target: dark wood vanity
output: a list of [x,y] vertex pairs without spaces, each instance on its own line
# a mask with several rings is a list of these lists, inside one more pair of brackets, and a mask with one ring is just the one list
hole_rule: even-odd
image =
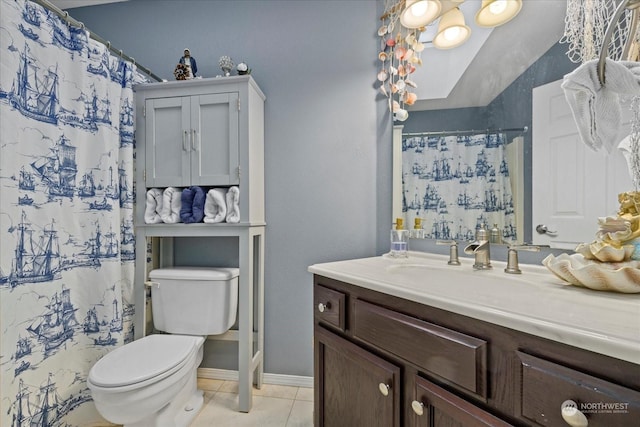
[[314,280],[315,427],[482,426],[570,426],[562,417],[562,402],[573,400],[588,419],[588,426],[627,427],[640,425],[640,365],[634,363],[445,310],[316,274]]

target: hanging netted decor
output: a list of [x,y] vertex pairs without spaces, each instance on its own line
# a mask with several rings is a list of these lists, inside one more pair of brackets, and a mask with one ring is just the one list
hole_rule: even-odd
[[632,109],[634,116],[632,120],[632,126],[628,141],[624,142],[629,145],[621,147],[628,163],[629,171],[633,181],[635,191],[640,193],[640,97],[635,97],[632,103]]
[[[567,11],[565,19],[565,32],[560,42],[570,44],[567,53],[570,60],[575,63],[583,63],[593,59],[597,59],[600,53],[607,28],[619,3],[619,0],[567,0]],[[608,56],[612,60],[630,59],[622,57],[626,41],[631,36],[636,42],[638,38],[638,32],[629,30],[632,25],[632,10],[625,10],[624,14],[618,20],[609,45]],[[632,44],[630,53],[633,57],[636,50]]]

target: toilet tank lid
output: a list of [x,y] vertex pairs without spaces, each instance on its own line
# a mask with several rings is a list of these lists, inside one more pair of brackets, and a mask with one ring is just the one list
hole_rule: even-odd
[[199,267],[180,267],[164,268],[152,270],[149,274],[149,279],[164,279],[187,280],[213,280],[215,281],[228,280],[239,276],[239,268],[221,268]]

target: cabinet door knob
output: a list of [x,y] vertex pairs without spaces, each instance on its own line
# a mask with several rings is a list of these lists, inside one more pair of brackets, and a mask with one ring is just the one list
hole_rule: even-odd
[[424,412],[424,405],[422,402],[415,400],[413,400],[411,404],[411,406],[413,410],[418,416],[422,416]]
[[390,385],[389,385],[385,383],[380,383],[379,385],[379,389],[382,395],[384,396],[388,396],[390,388],[391,388]]
[[192,136],[191,143],[191,147],[193,151],[197,151],[198,149],[197,137],[197,133],[196,129],[192,129]]
[[330,310],[331,306],[330,302],[326,302],[328,303],[319,303],[318,306],[318,311],[322,313],[323,313],[327,310]]
[[183,151],[188,151],[189,147],[188,142],[188,132],[189,131],[185,130],[183,132],[183,142],[182,140],[183,146]]
[[572,401],[565,401],[562,406],[561,411],[562,417],[569,426],[576,427],[588,427],[588,421],[585,415],[577,408],[577,404]]

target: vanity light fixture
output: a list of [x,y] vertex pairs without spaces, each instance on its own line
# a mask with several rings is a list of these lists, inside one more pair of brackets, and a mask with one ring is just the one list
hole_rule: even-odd
[[434,37],[433,42],[434,47],[441,49],[450,49],[462,45],[470,36],[471,30],[465,23],[464,16],[458,7],[456,7],[445,13],[440,19],[436,36]]
[[434,21],[440,14],[442,6],[440,0],[406,0],[405,7],[400,16],[400,22],[405,28],[414,29],[424,27]]
[[482,27],[495,27],[503,24],[514,18],[520,11],[522,7],[522,0],[483,0],[480,8],[476,15],[475,20],[477,24]]

